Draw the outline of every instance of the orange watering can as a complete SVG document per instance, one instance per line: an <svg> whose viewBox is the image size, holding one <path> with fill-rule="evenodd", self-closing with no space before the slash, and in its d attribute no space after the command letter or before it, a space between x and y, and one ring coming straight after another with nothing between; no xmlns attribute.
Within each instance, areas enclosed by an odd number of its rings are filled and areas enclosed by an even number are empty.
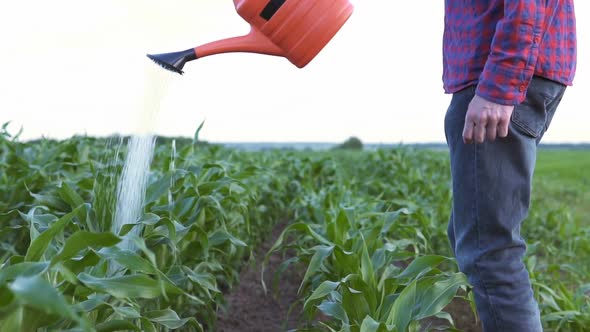
<svg viewBox="0 0 590 332"><path fill-rule="evenodd" d="M185 63L203 57L216 54L232 52L246 52L264 54L284 57L299 68L305 67L327 44L341 28L353 12L353 7L348 0L234 0L234 4L239 15L251 25L250 34L216 41L183 51L163 54L146 55L151 59L166 69L182 74Z"/></svg>

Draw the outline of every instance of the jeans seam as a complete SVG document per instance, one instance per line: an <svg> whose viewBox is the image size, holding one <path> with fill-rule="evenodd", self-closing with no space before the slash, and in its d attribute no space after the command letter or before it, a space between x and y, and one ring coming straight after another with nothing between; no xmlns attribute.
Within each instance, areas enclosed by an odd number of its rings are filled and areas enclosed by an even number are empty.
<svg viewBox="0 0 590 332"><path fill-rule="evenodd" d="M512 120L512 122L516 125L522 130L534 138L538 138L540 134L541 133L537 133L526 124L517 117L513 117Z"/></svg>
<svg viewBox="0 0 590 332"><path fill-rule="evenodd" d="M474 189L475 189L473 210L476 229L477 243L477 247L478 253L474 262L474 269L477 276L477 281L481 284L490 307L491 316L497 329L500 325L497 316L497 312L495 307L489 294L488 288L485 281L481 278L481 274L479 266L480 255L482 250L481 243L481 233L479 215L478 204L479 192L478 161L478 144L474 144L474 149L473 147L474 155L474 167L473 171L474 179Z"/></svg>

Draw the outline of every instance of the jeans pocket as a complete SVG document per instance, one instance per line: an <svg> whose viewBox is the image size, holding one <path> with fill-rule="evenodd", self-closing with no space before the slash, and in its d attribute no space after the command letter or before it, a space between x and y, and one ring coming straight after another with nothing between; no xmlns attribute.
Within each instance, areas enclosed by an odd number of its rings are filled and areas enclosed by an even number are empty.
<svg viewBox="0 0 590 332"><path fill-rule="evenodd" d="M530 99L515 107L512 117L512 122L518 130L524 134L533 138L538 138L545 128L546 114L543 108L532 105Z"/></svg>
<svg viewBox="0 0 590 332"><path fill-rule="evenodd" d="M529 86L524 102L516 106L513 112L512 118L512 122L518 130L524 134L533 138L538 138L543 135L547 127L548 121L550 120L548 112L553 112L554 109L549 110L547 106L555 104L554 101L562 96L566 86L556 82L535 76L534 76Z"/></svg>

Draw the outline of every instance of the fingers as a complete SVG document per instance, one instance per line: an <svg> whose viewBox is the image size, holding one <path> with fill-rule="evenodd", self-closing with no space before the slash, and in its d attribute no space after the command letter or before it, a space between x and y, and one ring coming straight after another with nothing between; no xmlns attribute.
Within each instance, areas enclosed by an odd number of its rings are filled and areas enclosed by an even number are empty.
<svg viewBox="0 0 590 332"><path fill-rule="evenodd" d="M464 143L469 144L474 141L477 143L481 143L485 140L486 134L486 128L488 121L487 116L479 116L479 117L472 115L476 113L473 113L468 111L464 125L463 136Z"/></svg>
<svg viewBox="0 0 590 332"><path fill-rule="evenodd" d="M463 131L463 140L465 144L471 144L473 141L474 124L473 122L466 119Z"/></svg>
<svg viewBox="0 0 590 332"><path fill-rule="evenodd" d="M514 106L497 104L486 100L476 95L469 104L465 118L465 122L463 132L463 140L467 145L474 142L482 143L486 140L493 141L498 137L502 138L507 136L509 131L509 125Z"/></svg>
<svg viewBox="0 0 590 332"><path fill-rule="evenodd" d="M481 117L479 121L474 124L474 138L477 143L483 143L485 139L486 136L487 118L483 117Z"/></svg>
<svg viewBox="0 0 590 332"><path fill-rule="evenodd" d="M488 115L488 121L486 129L487 139L491 141L495 140L497 136L497 128L499 120L499 117L494 115L490 115L489 117Z"/></svg>
<svg viewBox="0 0 590 332"><path fill-rule="evenodd" d="M497 137L503 138L507 136L508 134L509 129L510 117L505 117L501 118L497 125L498 131L497 135L499 136Z"/></svg>
<svg viewBox="0 0 590 332"><path fill-rule="evenodd" d="M486 139L490 141L494 141L496 139L497 135L497 125L495 125L489 124L487 128L486 129Z"/></svg>
<svg viewBox="0 0 590 332"><path fill-rule="evenodd" d="M498 137L503 138L508 135L509 120L504 119L498 122L497 118L492 117L490 118L482 118L477 122L466 120L463 133L463 139L466 144L470 144L474 141L477 143L482 143L486 140L493 141Z"/></svg>

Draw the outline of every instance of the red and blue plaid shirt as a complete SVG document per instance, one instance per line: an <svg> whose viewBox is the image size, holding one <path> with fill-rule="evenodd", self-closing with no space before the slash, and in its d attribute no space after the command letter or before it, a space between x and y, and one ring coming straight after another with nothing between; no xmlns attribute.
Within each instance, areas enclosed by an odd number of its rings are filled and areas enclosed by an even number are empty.
<svg viewBox="0 0 590 332"><path fill-rule="evenodd" d="M453 93L472 85L477 84L476 94L492 102L507 105L517 105L524 100L529 83L534 74L567 85L572 85L576 67L576 26L573 0L445 0L445 26L443 42L443 80L445 93Z"/></svg>

